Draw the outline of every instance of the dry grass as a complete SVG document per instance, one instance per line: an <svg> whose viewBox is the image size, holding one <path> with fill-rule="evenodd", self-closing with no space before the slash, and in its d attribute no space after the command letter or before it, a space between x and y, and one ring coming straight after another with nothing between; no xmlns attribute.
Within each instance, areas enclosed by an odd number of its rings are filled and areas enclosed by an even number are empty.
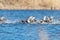
<svg viewBox="0 0 60 40"><path fill-rule="evenodd" d="M0 0L0 9L60 9L60 5L59 7L60 1L58 0Z"/></svg>

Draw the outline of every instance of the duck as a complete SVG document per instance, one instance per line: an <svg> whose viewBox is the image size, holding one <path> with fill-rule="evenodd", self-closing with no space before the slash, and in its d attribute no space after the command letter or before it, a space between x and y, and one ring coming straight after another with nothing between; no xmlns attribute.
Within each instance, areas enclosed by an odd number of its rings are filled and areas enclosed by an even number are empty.
<svg viewBox="0 0 60 40"><path fill-rule="evenodd" d="M8 20L4 18L6 17L0 17L0 23L5 23L5 21Z"/></svg>

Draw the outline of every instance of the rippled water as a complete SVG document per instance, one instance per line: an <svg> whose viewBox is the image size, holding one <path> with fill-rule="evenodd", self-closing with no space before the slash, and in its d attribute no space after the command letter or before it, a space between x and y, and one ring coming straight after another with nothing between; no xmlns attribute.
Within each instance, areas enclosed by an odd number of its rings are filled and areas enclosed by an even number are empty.
<svg viewBox="0 0 60 40"><path fill-rule="evenodd" d="M46 24L48 25L35 24L31 25L33 24L25 24L21 23L18 23L14 24L0 24L0 40L60 40L60 25L56 24L58 25ZM59 11L55 10L54 11L52 10L0 10L0 16L3 16L10 20L14 21L15 20L26 19L30 16L35 16L37 20L38 19L42 19L44 15L45 16L54 16L55 18L55 19L59 17L60 17L60 9Z"/></svg>

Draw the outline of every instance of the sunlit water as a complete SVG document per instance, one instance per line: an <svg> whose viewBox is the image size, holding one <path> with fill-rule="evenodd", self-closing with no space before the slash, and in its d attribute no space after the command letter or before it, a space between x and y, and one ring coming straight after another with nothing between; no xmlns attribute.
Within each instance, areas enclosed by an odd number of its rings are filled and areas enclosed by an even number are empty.
<svg viewBox="0 0 60 40"><path fill-rule="evenodd" d="M60 40L60 25L59 24L55 25L51 24L43 24L45 25L41 24L43 25L39 24L29 24L17 23L13 24L15 23L9 23L7 24L0 24L0 40ZM60 11L53 10L55 11L51 10L52 11L48 10L0 10L0 16L3 16L10 20L14 21L17 20L23 19L24 20L28 18L30 16L35 16L37 20L38 19L42 19L44 15L45 16L54 16L55 18L56 19L60 17Z"/></svg>

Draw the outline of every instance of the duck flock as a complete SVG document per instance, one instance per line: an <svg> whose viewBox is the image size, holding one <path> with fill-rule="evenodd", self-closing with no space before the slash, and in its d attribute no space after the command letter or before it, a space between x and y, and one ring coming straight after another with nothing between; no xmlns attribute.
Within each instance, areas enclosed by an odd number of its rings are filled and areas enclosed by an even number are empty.
<svg viewBox="0 0 60 40"><path fill-rule="evenodd" d="M44 16L42 19L38 20L33 16L31 16L25 20L12 21L8 19L7 19L4 17L0 17L0 24L7 23L21 23L26 24L24 23L33 24L60 24L60 18L56 19L55 20L53 16L47 17L48 16Z"/></svg>

